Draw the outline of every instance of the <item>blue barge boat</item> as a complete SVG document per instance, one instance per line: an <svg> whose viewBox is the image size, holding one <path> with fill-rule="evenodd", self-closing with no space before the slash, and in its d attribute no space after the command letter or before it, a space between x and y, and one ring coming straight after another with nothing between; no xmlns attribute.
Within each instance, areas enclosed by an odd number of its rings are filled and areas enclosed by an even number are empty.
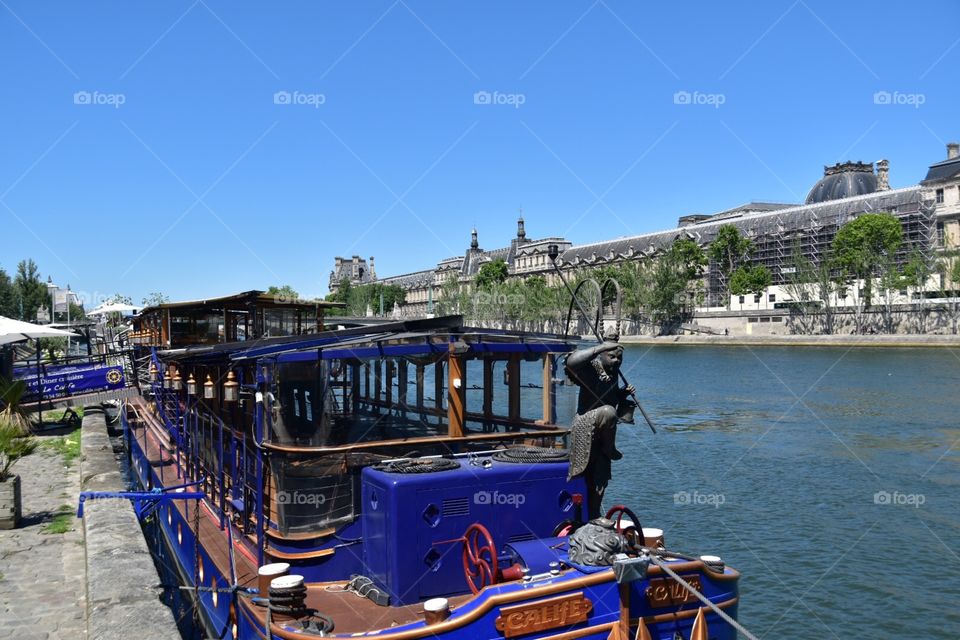
<svg viewBox="0 0 960 640"><path fill-rule="evenodd" d="M456 316L276 337L165 348L140 344L151 361L141 397L126 401L123 419L133 475L142 489L165 495L153 513L182 587L193 594L197 617L208 638L373 637L394 640L435 637L464 639L489 638L735 640L739 573L715 556L692 556L666 549L662 531L644 528L633 510L617 504L589 523L587 514L600 509L582 474L570 477L569 428L557 423L557 400L574 392L564 386L563 361L580 346L569 336L468 328ZM584 553L598 539L583 536L591 526L609 555Z"/></svg>

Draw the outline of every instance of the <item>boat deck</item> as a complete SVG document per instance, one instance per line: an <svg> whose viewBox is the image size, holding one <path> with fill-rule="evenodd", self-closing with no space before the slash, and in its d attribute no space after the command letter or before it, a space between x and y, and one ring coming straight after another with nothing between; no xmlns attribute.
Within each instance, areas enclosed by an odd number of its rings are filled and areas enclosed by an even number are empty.
<svg viewBox="0 0 960 640"><path fill-rule="evenodd" d="M308 583L307 606L334 618L337 634L348 634L388 628L417 621L423 618L423 604L394 607L380 606L368 599L345 589L347 581L327 583ZM199 541L221 574L230 575L229 535L226 529L221 529L219 517L205 499L199 503L192 501L176 501L171 503L191 526L199 520ZM145 450L152 467L163 470L165 482L171 486L190 481L190 478L177 478L175 457L156 418L147 410L145 405L135 400L141 422L136 425L132 423L133 435ZM240 533L235 526L230 525L232 532L237 586L257 588L258 580L254 541ZM264 626L266 618L266 607L241 599L242 615L252 616ZM448 598L454 607L472 598L470 594ZM186 566L187 573L194 573L194 568ZM218 588L228 588L228 584L219 584ZM204 587L212 586L208 580Z"/></svg>

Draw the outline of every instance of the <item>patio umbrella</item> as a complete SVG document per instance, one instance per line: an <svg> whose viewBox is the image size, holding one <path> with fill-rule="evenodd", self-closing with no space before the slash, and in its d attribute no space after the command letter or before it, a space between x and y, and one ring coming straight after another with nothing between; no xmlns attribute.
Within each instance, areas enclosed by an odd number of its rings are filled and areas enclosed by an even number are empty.
<svg viewBox="0 0 960 640"><path fill-rule="evenodd" d="M86 313L87 316L99 315L111 313L137 313L142 308L137 306L121 303L109 303L100 306Z"/></svg>
<svg viewBox="0 0 960 640"><path fill-rule="evenodd" d="M78 337L75 333L54 328L47 326L34 324L16 320L0 316L0 345L23 341L48 337Z"/></svg>

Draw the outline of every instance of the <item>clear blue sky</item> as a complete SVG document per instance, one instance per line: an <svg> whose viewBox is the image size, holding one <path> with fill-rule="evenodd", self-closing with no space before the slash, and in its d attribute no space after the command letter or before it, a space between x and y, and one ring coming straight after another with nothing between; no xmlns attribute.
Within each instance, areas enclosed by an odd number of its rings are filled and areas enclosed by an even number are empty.
<svg viewBox="0 0 960 640"><path fill-rule="evenodd" d="M750 200L798 202L831 162L890 158L893 187L917 183L930 163L945 157L944 142L960 138L957 120L960 5L951 1L918 4L766 1L753 3L517 2L458 3L433 1L231 3L209 0L141 3L2 1L0 5L1 96L0 219L4 230L0 264L10 272L21 257L33 257L55 281L94 296L122 292L138 300L151 290L186 299L288 282L303 294L324 294L334 255L375 255L381 276L426 268L468 246L471 225L479 228L481 247L504 246L514 233L518 207L523 207L529 236L563 235L578 243L671 227L679 214L717 211ZM502 104L476 104L474 95L485 91ZM896 104L875 104L877 91L888 91ZM704 104L675 104L678 90Z"/></svg>

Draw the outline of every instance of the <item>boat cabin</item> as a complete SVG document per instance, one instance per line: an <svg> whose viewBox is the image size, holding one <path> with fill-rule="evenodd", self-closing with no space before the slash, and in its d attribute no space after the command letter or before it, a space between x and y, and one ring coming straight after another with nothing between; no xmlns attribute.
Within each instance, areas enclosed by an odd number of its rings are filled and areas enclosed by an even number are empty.
<svg viewBox="0 0 960 640"><path fill-rule="evenodd" d="M324 330L325 310L344 307L342 303L322 301L290 300L282 296L256 290L210 299L166 303L144 308L134 319L134 330L129 336L134 345L163 348L179 348L188 346L239 342L270 337L314 334Z"/></svg>

